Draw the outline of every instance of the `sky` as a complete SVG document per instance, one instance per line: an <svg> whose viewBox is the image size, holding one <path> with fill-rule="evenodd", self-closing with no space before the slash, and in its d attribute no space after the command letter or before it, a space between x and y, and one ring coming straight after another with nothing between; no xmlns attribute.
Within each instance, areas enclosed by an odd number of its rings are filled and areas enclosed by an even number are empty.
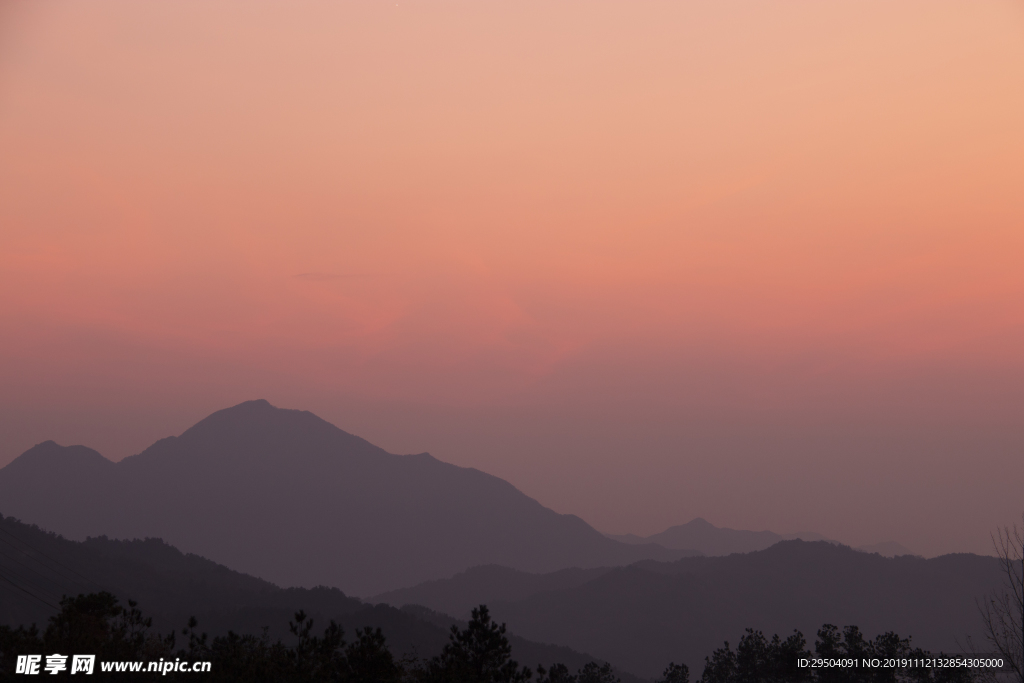
<svg viewBox="0 0 1024 683"><path fill-rule="evenodd" d="M990 533L1024 513L1024 5L1015 0L786 0L437 2L20 2L0 0L0 466L41 440L85 444L118 461L224 407L255 398L310 411L395 453L422 452L501 476L542 503L612 533L653 533L700 516L722 527L820 533L854 545L894 540L921 554L991 551Z"/></svg>

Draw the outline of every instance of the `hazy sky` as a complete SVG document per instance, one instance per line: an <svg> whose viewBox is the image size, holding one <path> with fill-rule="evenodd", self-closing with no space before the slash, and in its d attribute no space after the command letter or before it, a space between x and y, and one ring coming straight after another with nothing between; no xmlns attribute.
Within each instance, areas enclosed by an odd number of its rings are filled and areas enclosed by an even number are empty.
<svg viewBox="0 0 1024 683"><path fill-rule="evenodd" d="M254 397L309 410L394 452L421 452L502 476L548 507L577 514L604 531L650 533L700 515L719 525L784 532L812 530L855 544L894 539L923 554L989 548L989 532L1024 512L1024 2L863 0L579 2L0 2L0 466L42 439L86 444L117 460L222 408Z"/></svg>

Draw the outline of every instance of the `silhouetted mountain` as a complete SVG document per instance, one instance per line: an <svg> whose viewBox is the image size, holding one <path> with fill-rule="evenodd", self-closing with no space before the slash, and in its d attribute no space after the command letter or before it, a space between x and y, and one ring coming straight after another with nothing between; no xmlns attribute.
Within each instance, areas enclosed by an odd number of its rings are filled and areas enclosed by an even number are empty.
<svg viewBox="0 0 1024 683"><path fill-rule="evenodd" d="M73 538L106 535L116 538L160 537L179 548L283 585L332 585L361 596L452 575L471 566L493 563L533 572L626 564L643 558L674 559L688 553L651 544L633 546L608 539L576 516L555 513L498 478L473 469L443 463L426 454L395 456L304 411L278 409L263 400L244 403L211 415L177 437L162 439L141 453L113 464L84 446L65 448L52 442L40 443L0 470L0 496L5 512Z"/></svg>
<svg viewBox="0 0 1024 683"><path fill-rule="evenodd" d="M637 544L655 543L667 548L695 550L704 555L711 556L727 555L733 553L745 553L763 550L783 540L801 540L810 541L829 540L819 534L810 532L784 535L768 531L750 531L716 527L702 518L696 518L687 523L671 527L663 532L644 538L634 534L617 535L605 534L610 538L626 543Z"/></svg>
<svg viewBox="0 0 1024 683"><path fill-rule="evenodd" d="M118 541L98 537L77 543L10 518L0 517L0 625L38 624L41 628L55 611L62 596L106 590L119 597L123 604L134 598L145 615L154 618L153 629L165 633L185 626L190 616L197 616L200 630L218 636L229 631L259 634L265 625L271 638L290 638L287 627L297 609L305 610L322 629L331 618L342 625L351 641L356 628L381 627L395 655L414 653L424 658L437 654L448 640L448 629L453 623L465 627L465 622L419 608L400 610L382 604L370 605L332 588L283 589L265 581L232 570L195 555L186 555L158 539ZM510 639L516 659L532 666L561 662L575 670L595 658L561 646L534 643L511 633ZM624 674L624 681L637 681Z"/></svg>
<svg viewBox="0 0 1024 683"><path fill-rule="evenodd" d="M398 607L418 605L461 619L468 619L473 608L482 604L478 598L485 595L490 602L504 602L521 600L543 592L572 588L582 585L608 572L611 568L568 569L546 574L534 574L495 565L489 565L472 568L449 579L428 581L414 587L387 592L370 598L372 602L382 602Z"/></svg>
<svg viewBox="0 0 1024 683"><path fill-rule="evenodd" d="M671 527L663 532L646 537L630 534L619 535L605 534L609 538L631 544L644 544L655 543L667 548L694 550L705 556L718 556L759 551L785 540L826 541L837 543L818 533L804 532L789 534L779 534L769 531L748 531L717 527L700 517L685 524ZM877 553L887 558L914 554L900 543L888 541L854 548L862 552Z"/></svg>
<svg viewBox="0 0 1024 683"><path fill-rule="evenodd" d="M896 557L915 554L911 550L900 544L893 541L888 541L864 546L860 546L854 549L864 552L880 554L885 557Z"/></svg>
<svg viewBox="0 0 1024 683"><path fill-rule="evenodd" d="M533 640L556 643L593 653L640 675L655 676L665 661L686 662L696 673L702 669L704 657L727 640L734 642L749 627L784 636L799 628L811 642L821 624L857 625L871 637L889 629L912 638L916 645L933 650L959 651L956 640L973 633L979 643L980 621L975 601L1001 584L1000 571L996 558L962 554L926 559L910 556L887 558L827 542L781 541L764 551L716 557L693 557L669 563L646 561L622 568L592 571L589 576L525 577L492 568L473 569L447 581L434 582L388 595L396 603L418 603L459 616L470 602L486 602L508 622L510 630ZM512 600L500 598L514 592Z"/></svg>

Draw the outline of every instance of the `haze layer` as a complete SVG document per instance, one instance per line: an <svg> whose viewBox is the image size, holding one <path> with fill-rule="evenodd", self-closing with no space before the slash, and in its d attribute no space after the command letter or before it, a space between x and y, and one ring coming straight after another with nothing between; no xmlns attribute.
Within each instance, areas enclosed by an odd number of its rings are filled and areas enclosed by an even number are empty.
<svg viewBox="0 0 1024 683"><path fill-rule="evenodd" d="M183 429L216 408L256 397L307 408L393 452L421 452L501 476L556 511L576 513L605 532L650 534L700 515L719 525L786 532L809 529L856 545L894 539L921 553L987 549L989 531L1019 515L1024 318L1024 7L1018 2L714 2L678 3L198 3L4 3L0 12L0 465L43 439L88 444L117 459Z"/></svg>

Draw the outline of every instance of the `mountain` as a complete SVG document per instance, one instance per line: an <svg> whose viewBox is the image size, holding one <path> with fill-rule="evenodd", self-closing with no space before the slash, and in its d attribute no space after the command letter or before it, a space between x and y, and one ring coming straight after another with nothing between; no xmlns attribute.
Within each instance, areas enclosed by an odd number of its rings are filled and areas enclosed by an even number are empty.
<svg viewBox="0 0 1024 683"><path fill-rule="evenodd" d="M548 572L565 568L622 565L642 559L674 559L690 553L653 544L630 545L607 538L576 516L554 513L498 477L441 462L428 454L394 455L341 430L309 412L279 409L260 399L214 413L179 436L162 439L141 453L115 463L82 446L63 447L49 441L31 448L0 471L0 501L5 512L75 539L103 535L122 539L158 537L179 548L284 586L335 586L355 595L370 595L452 575L475 565L496 564L531 572Z"/></svg>
<svg viewBox="0 0 1024 683"><path fill-rule="evenodd" d="M769 531L748 531L717 527L701 518L696 518L688 523L671 527L663 532L646 537L630 534L619 535L605 534L611 539L630 544L644 544L655 543L667 548L694 550L705 556L716 556L759 551L785 540L824 541L835 542L815 532L803 532L791 534L779 534ZM886 557L893 557L914 554L900 543L889 541L854 548L863 552L879 554Z"/></svg>
<svg viewBox="0 0 1024 683"><path fill-rule="evenodd" d="M524 637L590 652L643 676L654 677L666 661L686 662L695 678L702 670L704 658L726 641L734 645L747 627L784 637L799 628L813 646L816 630L826 623L858 626L870 637L890 630L913 638L914 644L935 651L959 652L965 636L973 634L975 642L983 642L976 601L1002 584L998 559L960 553L929 559L911 556L887 558L830 542L782 541L758 552L715 557L692 557L669 563L649 561L577 575L559 573L537 578L488 567L468 571L446 581L428 583L381 597L394 604L417 603L458 616L472 603L486 602L508 622L509 628Z"/></svg>
<svg viewBox="0 0 1024 683"><path fill-rule="evenodd" d="M534 574L495 565L489 565L472 568L449 579L429 581L413 587L387 592L370 598L371 602L388 604L398 607L417 605L461 619L469 619L472 609L483 603L507 602L521 600L541 593L574 588L584 584L612 570L608 567L588 569L572 568L546 574Z"/></svg>
<svg viewBox="0 0 1024 683"><path fill-rule="evenodd" d="M717 527L701 518L696 518L688 523L671 527L663 532L646 537L642 537L632 534L618 535L606 534L611 539L633 544L642 544L655 543L667 548L695 550L704 555L717 556L735 553L745 553L763 550L783 540L797 540L814 541L829 540L819 534L810 532L782 535L769 531L748 531Z"/></svg>
<svg viewBox="0 0 1024 683"><path fill-rule="evenodd" d="M300 608L312 617L320 630L332 619L340 623L351 641L356 628L381 627L394 654L414 654L427 658L439 652L448 639L450 625L465 627L466 623L421 608L400 610L382 604L372 605L351 597L334 588L284 589L194 555L187 555L158 539L119 541L95 537L82 542L70 541L52 533L0 516L0 627L35 624L43 628L63 596L108 590L126 604L129 599L136 600L143 614L153 618L153 629L162 634L185 626L190 616L197 616L200 631L223 636L229 629L239 633L260 634L265 625L271 638L289 641L288 622ZM560 661L575 671L594 658L565 647L532 642L511 633L512 655L524 664L549 666ZM625 682L640 683L636 678L620 672Z"/></svg>
<svg viewBox="0 0 1024 683"><path fill-rule="evenodd" d="M914 553L903 545L893 541L888 541L869 545L856 547L856 549L863 552L872 553L876 553L885 557L897 557L907 555L913 555Z"/></svg>

